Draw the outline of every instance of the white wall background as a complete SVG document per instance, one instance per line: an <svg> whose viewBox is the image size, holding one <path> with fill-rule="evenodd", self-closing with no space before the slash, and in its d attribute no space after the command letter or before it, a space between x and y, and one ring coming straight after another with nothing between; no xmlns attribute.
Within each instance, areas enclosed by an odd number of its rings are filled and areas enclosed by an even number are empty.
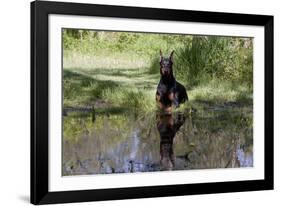
<svg viewBox="0 0 281 206"><path fill-rule="evenodd" d="M0 37L0 125L0 205L25 205L29 204L29 169L30 165L29 161L30 141L29 125L30 71L30 13L29 4L30 0L17 0L9 1L7 0L0 3L0 22L1 26ZM127 0L77 0L77 2L86 2L91 3L166 8L228 12L260 14L269 14L275 16L275 40L274 44L275 50L275 124L275 191L270 191L250 192L204 195L157 198L86 203L68 204L71 205L120 205L124 206L153 204L162 205L229 205L227 206L248 204L253 205L257 204L265 205L270 204L274 205L281 200L281 170L280 161L281 153L278 149L280 142L281 129L280 125L281 121L281 93L277 91L281 89L280 72L281 61L279 55L281 52L281 16L280 7L277 0L257 0L253 1L239 0L225 1L227 0L137 0L133 1Z"/></svg>

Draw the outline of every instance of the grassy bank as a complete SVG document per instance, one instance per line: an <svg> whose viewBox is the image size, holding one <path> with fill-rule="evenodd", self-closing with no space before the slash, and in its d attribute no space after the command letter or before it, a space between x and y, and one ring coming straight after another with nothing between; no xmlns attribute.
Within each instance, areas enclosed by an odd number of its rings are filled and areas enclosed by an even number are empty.
<svg viewBox="0 0 281 206"><path fill-rule="evenodd" d="M240 38L161 34L153 34L118 32L109 32L67 29L63 31L63 141L62 175L100 174L128 172L159 171L162 167L162 153L169 152L166 156L166 162L173 162L169 158L172 154L175 158L174 170L211 168L244 167L253 166L253 121L252 42L251 38ZM179 108L172 110L172 115L164 115L157 110L155 98L156 89L160 79L159 66L159 52L160 48L167 58L171 51L175 49L173 69L176 80L185 86L190 100Z"/></svg>
<svg viewBox="0 0 281 206"><path fill-rule="evenodd" d="M63 33L63 69L64 73L63 84L64 99L63 103L64 107L95 108L98 113L120 113L127 111L149 112L156 109L155 102L155 91L160 78L159 69L159 52L160 48L167 55L175 49L174 62L174 76L188 89L189 103L180 108L190 108L193 102L203 102L211 104L221 104L229 102L235 102L241 104L252 104L252 69L253 65L252 54L252 38L242 38L202 36L132 33L122 32L102 32L66 29Z"/></svg>
<svg viewBox="0 0 281 206"><path fill-rule="evenodd" d="M91 58L81 58L77 53L75 66L71 66L74 58L65 57L64 61L66 66L64 68L64 107L94 107L101 112L123 112L126 110L136 110L140 112L149 112L155 109L155 92L160 77L158 73L151 73L149 65L146 63L146 59L138 60L141 66L133 68L129 67L133 59L128 53L119 54L118 60L115 61L116 66L112 68L108 66L109 62L102 63L103 57L95 57L96 61L100 63L98 68L91 64ZM236 84L232 82L213 79L207 81L191 88L188 91L190 102L203 101L216 104L228 102L251 103L252 95L251 88L246 84ZM106 57L113 61L114 58ZM79 67L76 65L88 65ZM184 106L189 107L190 103Z"/></svg>

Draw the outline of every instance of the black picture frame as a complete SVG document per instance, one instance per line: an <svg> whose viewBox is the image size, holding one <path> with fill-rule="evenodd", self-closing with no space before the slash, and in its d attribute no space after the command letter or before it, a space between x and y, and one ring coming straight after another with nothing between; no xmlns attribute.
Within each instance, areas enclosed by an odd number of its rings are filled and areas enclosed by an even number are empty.
<svg viewBox="0 0 281 206"><path fill-rule="evenodd" d="M31 169L31 199L31 203L36 204L65 203L72 202L91 201L123 199L155 197L218 193L263 190L269 190L273 189L274 182L273 173L273 132L273 16L242 14L210 12L180 10L149 8L143 8L120 6L97 5L89 4L54 2L35 1L31 3ZM265 144L264 149L264 155L265 163L264 172L265 176L263 180L255 180L191 184L140 187L126 188L104 189L63 191L57 192L49 192L48 187L48 137L49 131L48 106L49 102L48 89L49 85L48 68L48 14L75 15L128 18L196 22L228 24L264 26L265 30L264 49L265 64L264 65L265 75L264 79L265 83L265 118L264 123L265 129L264 140Z"/></svg>

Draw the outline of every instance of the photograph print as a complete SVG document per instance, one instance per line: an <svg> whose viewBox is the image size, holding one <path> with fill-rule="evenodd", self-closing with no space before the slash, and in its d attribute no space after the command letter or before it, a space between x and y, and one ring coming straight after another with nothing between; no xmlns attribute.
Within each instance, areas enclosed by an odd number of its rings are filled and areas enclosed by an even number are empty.
<svg viewBox="0 0 281 206"><path fill-rule="evenodd" d="M253 151L253 38L249 37L214 36L206 35L127 32L63 28L62 35L63 104L62 121L63 126L62 145L62 176L95 175L122 173L157 172L187 170L246 168L254 166Z"/></svg>

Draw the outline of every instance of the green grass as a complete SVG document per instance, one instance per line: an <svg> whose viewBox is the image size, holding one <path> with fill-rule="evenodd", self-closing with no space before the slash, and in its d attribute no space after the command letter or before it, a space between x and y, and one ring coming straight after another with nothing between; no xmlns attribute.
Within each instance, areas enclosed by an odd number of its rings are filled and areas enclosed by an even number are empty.
<svg viewBox="0 0 281 206"><path fill-rule="evenodd" d="M114 56L106 57L113 62L118 62L117 66L109 68L108 62L102 63L102 57L98 58L97 62L99 62L99 67L93 67L89 70L92 61L78 56L79 54L74 55L77 56L75 64L83 66L77 67L72 66L74 60L69 56L64 58L65 65L72 65L68 67L64 66L64 107L73 107L94 106L98 101L102 100L107 109L111 112L111 108L115 108L115 112L119 108L123 111L125 107L129 110L147 111L147 112L155 109L154 98L155 100L155 89L158 82L158 75L152 74L149 73L147 67L132 67L131 63L135 59L129 54L123 54L123 58L119 56L117 61ZM139 59L140 65L145 65L146 59L142 59L142 63ZM97 109L102 109L104 113L105 108L99 108L99 106L104 106L99 104ZM82 65L87 65L86 68Z"/></svg>
<svg viewBox="0 0 281 206"><path fill-rule="evenodd" d="M159 64L156 60L148 62L147 57L138 57L135 68L132 64L136 61L136 57L130 53L119 53L118 57L114 55L96 56L94 58L88 58L79 53L72 52L72 55L64 56L64 78L63 83L64 91L64 107L94 107L96 111L101 113L136 112L150 112L156 109L155 98L155 92L160 76L156 71ZM179 110L189 109L197 102L207 102L211 104L219 104L227 102L237 102L240 104L248 104L252 105L252 89L245 84L241 84L225 80L219 80L215 78L202 78L199 84L190 88L187 83L180 80L188 89L189 103L181 106Z"/></svg>
<svg viewBox="0 0 281 206"><path fill-rule="evenodd" d="M127 56L131 58L124 58L124 53L113 53L102 51L86 54L79 52L72 51L72 52L69 51L64 54L65 59L67 59L67 60L63 62L64 69L65 68L83 68L83 70L90 70L103 68L101 69L105 70L109 69L110 71L112 68L117 69L125 69L129 70L132 68L144 68L149 66L150 64L150 60L148 57L144 57L140 58L137 54L129 52L126 53L126 57Z"/></svg>
<svg viewBox="0 0 281 206"><path fill-rule="evenodd" d="M235 84L231 82L224 81L220 81L215 79L195 87L190 91L190 98L191 100L202 101L206 101L214 103L234 102L245 103L251 103L252 99L252 92L250 88L245 84Z"/></svg>
<svg viewBox="0 0 281 206"><path fill-rule="evenodd" d="M159 52L161 48L165 56L169 55L171 51L175 50L173 70L177 80L187 88L189 101L173 111L175 115L180 111L186 116L186 122L178 133L173 147L184 155L188 148L183 145L187 144L201 153L197 158L217 159L221 163L223 155L233 147L233 140L238 139L243 141L252 149L253 102L252 75L252 52L251 39L240 38L202 37L187 35L151 34L119 32L91 32L84 30L83 38L68 34L64 30L63 43L63 106L69 111L74 108L72 112L67 113L63 118L64 157L63 164L70 166L77 164L76 158L86 160L90 157L99 156L101 151L109 151L122 143L127 138L132 136L132 132L140 132L140 138L147 140L153 140L149 145L157 145L157 152L159 156L159 133L156 126L159 119L155 99L156 88L160 78L159 69ZM195 165L195 168L211 168L211 165ZM67 153L67 147L71 145L75 143L73 147ZM142 152L142 154L151 154L149 148L148 153ZM81 112L81 108L86 108L85 112ZM209 157L213 154L220 154L215 156ZM226 165L225 161L222 165Z"/></svg>

